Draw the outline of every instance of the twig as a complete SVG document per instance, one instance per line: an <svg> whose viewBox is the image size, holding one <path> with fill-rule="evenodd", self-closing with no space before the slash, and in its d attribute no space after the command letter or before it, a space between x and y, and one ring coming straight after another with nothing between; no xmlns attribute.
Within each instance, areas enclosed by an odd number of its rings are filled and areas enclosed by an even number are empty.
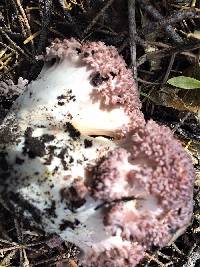
<svg viewBox="0 0 200 267"><path fill-rule="evenodd" d="M26 14L23 8L20 0L16 0L16 3L22 16L24 24L25 25L27 29L26 30L26 37L27 37L32 35L31 30L28 19L27 18ZM33 40L31 40L32 52L35 53L34 43Z"/></svg>
<svg viewBox="0 0 200 267"><path fill-rule="evenodd" d="M164 18L158 11L158 10L153 7L148 0L136 0L142 9L148 14L156 20L158 21L162 21ZM177 34L171 25L167 25L163 27L166 33L175 43L180 45L184 43L184 42L181 37Z"/></svg>
<svg viewBox="0 0 200 267"><path fill-rule="evenodd" d="M149 259L148 260L147 264L144 266L147 267L148 266L148 262L149 263L152 261L158 264L159 267L165 267L165 265L157 259L157 255L156 254L152 255L150 255L150 254L146 252L145 254L145 258Z"/></svg>
<svg viewBox="0 0 200 267"><path fill-rule="evenodd" d="M25 26L27 27L27 34L31 35L31 30L27 17L25 12L21 4L21 1L20 0L16 0L16 2L18 6L20 12L23 18Z"/></svg>
<svg viewBox="0 0 200 267"><path fill-rule="evenodd" d="M18 11L17 5L15 0L10 1L12 2L13 7L15 10L17 17L18 20L22 31L23 36L24 36L25 39L26 37L26 33L23 22L21 15L19 13L19 9Z"/></svg>
<svg viewBox="0 0 200 267"><path fill-rule="evenodd" d="M58 2L63 11L66 21L67 19L66 23L67 23L72 26L73 26L73 31L76 36L80 39L81 39L81 33L79 27L79 23L77 22L75 17L72 17L68 10L66 9L64 5L64 1L62 0L58 0Z"/></svg>
<svg viewBox="0 0 200 267"><path fill-rule="evenodd" d="M173 241L172 244L173 249L181 255L185 255L184 254L177 246Z"/></svg>
<svg viewBox="0 0 200 267"><path fill-rule="evenodd" d="M0 266L3 266L1 267L6 266L11 266L10 263L11 259L14 258L15 255L17 251L15 250L13 250L8 253L7 254L0 262Z"/></svg>
<svg viewBox="0 0 200 267"><path fill-rule="evenodd" d="M191 9L186 11L185 10L174 13L176 14L169 15L171 16L164 18L163 16L162 20L160 20L157 22L150 23L150 24L146 26L142 29L143 33L143 34L147 34L149 32L154 32L160 29L167 27L167 25L171 25L182 21L186 19L190 19L193 18L198 17L198 14L195 9Z"/></svg>
<svg viewBox="0 0 200 267"><path fill-rule="evenodd" d="M138 82L139 82L150 85L161 85L161 83L156 82L152 82L144 80L140 78L138 78Z"/></svg>
<svg viewBox="0 0 200 267"><path fill-rule="evenodd" d="M109 7L114 1L115 0L108 0L104 6L100 11L94 18L89 25L84 31L83 33L83 37L85 37L89 32L92 28L97 22L99 19L103 14Z"/></svg>
<svg viewBox="0 0 200 267"><path fill-rule="evenodd" d="M135 38L137 33L136 30L135 13L135 0L128 0L128 4L129 22L129 29L130 47L131 57L132 63L133 75L136 81L137 81L137 73L136 56L136 42Z"/></svg>
<svg viewBox="0 0 200 267"><path fill-rule="evenodd" d="M21 64L22 60L21 58L20 60L13 65L11 66L13 67L7 68L7 70L3 72L5 73L0 74L0 80L2 80L4 76L8 75L11 76L10 73L11 71L15 69L15 68ZM1 202L1 198L0 201L1 205L2 203Z"/></svg>
<svg viewBox="0 0 200 267"><path fill-rule="evenodd" d="M61 255L57 256L48 258L48 259L43 260L36 262L33 263L34 266L42 265L42 266L47 263L48 263L48 265L49 267L50 263L56 263L58 261L69 259L69 257L68 253L64 253Z"/></svg>
<svg viewBox="0 0 200 267"><path fill-rule="evenodd" d="M9 28L3 28L5 27L1 28L10 36L16 38L18 38L23 39L24 37L25 36L21 33L11 31Z"/></svg>
<svg viewBox="0 0 200 267"><path fill-rule="evenodd" d="M20 47L6 34L0 26L0 33L8 40L11 45L12 46L19 52L25 56L30 62L35 63L36 60L31 57L33 56L29 56L27 52L26 52Z"/></svg>
<svg viewBox="0 0 200 267"><path fill-rule="evenodd" d="M182 266L184 267L193 267L197 266L196 264L197 262L200 258L200 250L196 244L195 243L191 250L188 256L188 258L187 263Z"/></svg>
<svg viewBox="0 0 200 267"><path fill-rule="evenodd" d="M52 0L39 0L42 12L42 21L40 33L40 37L38 42L37 51L37 55L40 55L43 51L44 50L46 45L47 37L49 30L50 26L50 22L52 11ZM38 67L37 65L33 65L30 70L28 77L29 80L32 80L36 71Z"/></svg>
<svg viewBox="0 0 200 267"><path fill-rule="evenodd" d="M189 6L180 6L175 4L171 4L171 7L174 7L179 9L186 10L191 9L191 7ZM195 6L195 10L198 12L200 12L200 9L196 7Z"/></svg>
<svg viewBox="0 0 200 267"><path fill-rule="evenodd" d="M14 218L14 222L17 235L18 243L22 244L23 240L22 239L22 232L20 223L19 223L17 218ZM21 248L19 248L20 260L20 265L23 266L23 249Z"/></svg>
<svg viewBox="0 0 200 267"><path fill-rule="evenodd" d="M27 255L26 251L23 247L22 251L23 253L23 267L29 267L30 265Z"/></svg>
<svg viewBox="0 0 200 267"><path fill-rule="evenodd" d="M15 242L10 241L2 239L0 239L0 243L4 243L10 245L14 245L14 246L18 244Z"/></svg>
<svg viewBox="0 0 200 267"><path fill-rule="evenodd" d="M41 0L39 1L41 6L42 12L42 27L40 35L40 38L38 44L37 50L37 54L41 54L44 48L45 48L46 42L50 21L52 10L52 0Z"/></svg>
<svg viewBox="0 0 200 267"><path fill-rule="evenodd" d="M169 64L166 72L163 80L163 84L165 84L167 81L169 77L172 67L173 66L176 55L176 53L173 53L175 54L171 54L173 55L171 56Z"/></svg>
<svg viewBox="0 0 200 267"><path fill-rule="evenodd" d="M186 120L191 116L191 112L188 112L180 121L180 122L175 125L172 130L173 134L174 133L184 124L185 120Z"/></svg>
<svg viewBox="0 0 200 267"><path fill-rule="evenodd" d="M149 53L148 52L147 58L162 58L166 56L170 56L174 54L175 53L181 53L183 52L195 50L200 48L200 46L199 42L196 42L192 43L187 43L184 45L179 46L175 47L171 47L164 49L155 52Z"/></svg>
<svg viewBox="0 0 200 267"><path fill-rule="evenodd" d="M64 13L65 17L66 18L67 18L69 23L73 24L73 19L71 15L67 10L64 5L64 0L58 0L58 2Z"/></svg>

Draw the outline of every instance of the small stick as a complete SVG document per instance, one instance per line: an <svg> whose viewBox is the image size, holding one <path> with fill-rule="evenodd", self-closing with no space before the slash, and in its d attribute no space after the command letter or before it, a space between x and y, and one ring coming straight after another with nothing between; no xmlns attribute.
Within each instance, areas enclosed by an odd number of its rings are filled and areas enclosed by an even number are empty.
<svg viewBox="0 0 200 267"><path fill-rule="evenodd" d="M0 32L9 42L12 47L13 45L13 49L14 48L28 59L30 62L35 63L35 59L34 59L30 56L29 56L27 52L26 52L13 41L4 31L0 26Z"/></svg>
<svg viewBox="0 0 200 267"><path fill-rule="evenodd" d="M153 7L148 0L136 0L142 9L148 14L156 20L159 21L163 20L164 18L158 11L158 10ZM178 35L171 25L165 25L164 28L166 33L175 43L180 45L184 43L183 39Z"/></svg>
<svg viewBox="0 0 200 267"><path fill-rule="evenodd" d="M58 0L58 2L60 6L63 11L65 19L66 19L66 23L72 26L73 26L73 33L79 38L77 39L81 39L81 35L79 27L78 22L77 22L75 17L72 17L72 16L69 12L65 7L64 5L64 1L62 0Z"/></svg>
<svg viewBox="0 0 200 267"><path fill-rule="evenodd" d="M24 26L22 17L19 13L19 11L17 7L16 1L14 0L12 0L11 3L12 3L16 13L17 17L18 20L22 31L22 33L25 39L26 36L26 32Z"/></svg>
<svg viewBox="0 0 200 267"><path fill-rule="evenodd" d="M171 25L182 21L186 19L198 18L199 16L196 10L194 9L190 9L192 10L186 10L180 11L169 16L165 18L163 16L162 20L157 21L159 22L154 22L149 25L145 26L142 30L143 34L147 34L149 32L154 32L163 28L167 27L167 25Z"/></svg>
<svg viewBox="0 0 200 267"><path fill-rule="evenodd" d="M130 48L132 64L133 74L136 81L137 79L137 73L136 56L136 41L135 39L137 34L136 30L135 13L135 0L128 0L128 4L129 20L129 30L130 44Z"/></svg>
<svg viewBox="0 0 200 267"><path fill-rule="evenodd" d="M16 2L18 7L23 19L23 21L27 29L26 34L27 32L26 37L27 37L32 35L31 30L28 19L27 18L26 14L23 8L20 0L17 0ZM34 50L33 41L31 41L33 52Z"/></svg>
<svg viewBox="0 0 200 267"><path fill-rule="evenodd" d="M50 21L52 10L52 0L41 0L38 2L40 2L42 9L42 28L40 34L40 38L38 44L37 50L37 54L41 54L46 44L47 35L48 33L48 29Z"/></svg>
<svg viewBox="0 0 200 267"><path fill-rule="evenodd" d="M176 53L173 53L170 60L167 70L162 83L165 84L166 83L168 79L173 66L176 55Z"/></svg>
<svg viewBox="0 0 200 267"><path fill-rule="evenodd" d="M92 28L97 22L99 19L103 14L106 10L107 9L108 9L110 5L115 1L113 0L108 0L107 2L97 15L96 15L87 28L84 30L83 35L84 36L86 36Z"/></svg>

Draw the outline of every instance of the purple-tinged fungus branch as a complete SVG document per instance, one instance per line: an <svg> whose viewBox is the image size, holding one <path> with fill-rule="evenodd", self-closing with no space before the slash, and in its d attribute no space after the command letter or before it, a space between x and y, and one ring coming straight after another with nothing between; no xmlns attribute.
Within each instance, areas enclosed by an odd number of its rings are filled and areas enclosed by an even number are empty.
<svg viewBox="0 0 200 267"><path fill-rule="evenodd" d="M191 162L181 146L173 137L170 131L152 121L145 124L137 90L131 72L114 47L107 47L102 42L82 43L72 39L61 41L56 39L48 49L44 61L44 67L36 80L31 82L17 99L0 127L0 172L1 178L0 193L15 208L20 208L25 217L36 223L49 233L55 233L65 240L73 243L79 247L82 252L79 259L83 267L134 267L144 256L144 252L154 245L162 247L168 243L175 231L185 228L191 218L192 208L192 190L194 174Z"/></svg>

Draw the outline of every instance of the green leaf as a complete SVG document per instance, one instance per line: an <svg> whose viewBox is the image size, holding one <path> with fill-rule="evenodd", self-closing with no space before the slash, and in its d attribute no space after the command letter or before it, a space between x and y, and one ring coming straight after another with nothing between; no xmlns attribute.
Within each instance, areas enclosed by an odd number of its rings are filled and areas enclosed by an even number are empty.
<svg viewBox="0 0 200 267"><path fill-rule="evenodd" d="M196 79L190 77L182 76L177 76L179 77L175 77L168 80L167 83L176 87L183 89L196 89L200 88L200 81Z"/></svg>

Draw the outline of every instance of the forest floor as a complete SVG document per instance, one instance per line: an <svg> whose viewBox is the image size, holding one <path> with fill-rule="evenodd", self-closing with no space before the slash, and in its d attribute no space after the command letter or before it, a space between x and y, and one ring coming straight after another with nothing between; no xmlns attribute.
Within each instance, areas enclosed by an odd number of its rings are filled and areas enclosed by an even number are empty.
<svg viewBox="0 0 200 267"><path fill-rule="evenodd" d="M74 37L80 40L97 40L116 47L125 60L127 64L133 71L133 75L137 80L144 112L146 119L151 118L161 124L169 126L191 156L193 161L197 176L194 191L194 211L192 221L185 233L174 242L161 250L157 250L146 253L145 259L137 267L200 267L200 89L181 89L166 83L169 79L179 76L192 77L200 81L200 1L190 0L159 0L155 1L143 0L23 0L0 0L0 81L7 81L12 80L15 84L20 76L30 81L36 78L42 67L36 58L45 52L45 48L56 38L65 38ZM0 197L0 267L11 266L30 267L34 266L43 267L52 266L57 267L76 266L77 249L72 245L62 242L55 236L49 236L40 230L32 227L17 216L17 211L13 212L7 206ZM0 121L3 119L17 96L4 95L0 89Z"/></svg>

